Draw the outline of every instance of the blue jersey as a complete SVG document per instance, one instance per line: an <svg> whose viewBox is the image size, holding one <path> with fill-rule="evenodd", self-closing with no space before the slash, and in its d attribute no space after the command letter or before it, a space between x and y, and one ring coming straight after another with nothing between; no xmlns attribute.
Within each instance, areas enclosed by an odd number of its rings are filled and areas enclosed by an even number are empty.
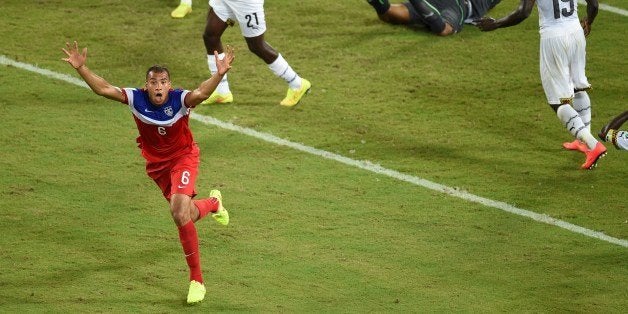
<svg viewBox="0 0 628 314"><path fill-rule="evenodd" d="M158 162L173 159L188 153L193 148L194 142L189 126L189 115L190 109L184 105L184 101L185 97L189 91L178 89L169 91L167 100L162 106L156 106L150 102L148 94L145 90L136 88L124 88L123 90L127 98L127 103L133 115L140 135L137 140L142 151L143 156L150 162Z"/></svg>

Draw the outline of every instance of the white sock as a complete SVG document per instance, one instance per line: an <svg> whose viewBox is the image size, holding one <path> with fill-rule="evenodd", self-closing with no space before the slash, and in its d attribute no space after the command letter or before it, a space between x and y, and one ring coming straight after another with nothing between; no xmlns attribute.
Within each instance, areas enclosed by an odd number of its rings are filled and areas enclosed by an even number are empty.
<svg viewBox="0 0 628 314"><path fill-rule="evenodd" d="M192 6L192 0L180 0L180 4L188 4L186 5Z"/></svg>
<svg viewBox="0 0 628 314"><path fill-rule="evenodd" d="M230 90L227 78L227 74L225 74L220 82L217 87L216 90L219 94L225 94L230 92ZM208 59L207 60L209 69L212 74L212 75L216 73L217 73L217 69L215 57L212 53L211 55L207 55ZM221 52L218 56L221 61L223 57L224 59L225 54Z"/></svg>
<svg viewBox="0 0 628 314"><path fill-rule="evenodd" d="M576 92L573 100L573 108L577 111L588 131L590 132L591 128L591 106L590 99L586 91L580 91Z"/></svg>
<svg viewBox="0 0 628 314"><path fill-rule="evenodd" d="M294 71L280 53L276 60L270 64L268 66L275 75L284 79L288 83L290 88L295 90L301 88L301 77Z"/></svg>
<svg viewBox="0 0 628 314"><path fill-rule="evenodd" d="M579 115L572 107L571 105L566 104L560 106L557 111L557 115L559 119L571 134L578 139L587 144L590 149L594 149L598 142L587 129Z"/></svg>

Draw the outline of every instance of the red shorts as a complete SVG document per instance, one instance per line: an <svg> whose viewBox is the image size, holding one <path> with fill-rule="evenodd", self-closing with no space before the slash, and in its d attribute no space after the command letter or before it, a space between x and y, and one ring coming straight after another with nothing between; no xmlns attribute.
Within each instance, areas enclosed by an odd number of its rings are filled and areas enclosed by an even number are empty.
<svg viewBox="0 0 628 314"><path fill-rule="evenodd" d="M195 183L197 177L200 151L195 144L194 147L189 153L175 159L161 162L147 162L146 169L148 176L154 180L161 190L164 197L170 202L171 194L184 194L192 197L196 196Z"/></svg>

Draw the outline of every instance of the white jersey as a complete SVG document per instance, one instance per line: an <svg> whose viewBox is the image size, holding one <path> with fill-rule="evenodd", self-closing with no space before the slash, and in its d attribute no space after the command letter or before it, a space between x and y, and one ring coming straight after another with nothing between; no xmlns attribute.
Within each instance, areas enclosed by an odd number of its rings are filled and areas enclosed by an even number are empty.
<svg viewBox="0 0 628 314"><path fill-rule="evenodd" d="M539 24L541 37L553 37L574 31L581 28L577 11L577 0L537 0L537 6L539 14Z"/></svg>

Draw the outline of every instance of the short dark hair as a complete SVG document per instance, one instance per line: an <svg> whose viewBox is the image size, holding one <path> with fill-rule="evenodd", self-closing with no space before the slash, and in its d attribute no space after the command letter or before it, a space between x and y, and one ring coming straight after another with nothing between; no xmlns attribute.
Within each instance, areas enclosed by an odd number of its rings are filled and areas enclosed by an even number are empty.
<svg viewBox="0 0 628 314"><path fill-rule="evenodd" d="M168 69L164 66L158 65L152 65L146 72L146 79L147 79L150 72L158 73L162 73L165 72L168 76L168 78L170 78L170 74Z"/></svg>

